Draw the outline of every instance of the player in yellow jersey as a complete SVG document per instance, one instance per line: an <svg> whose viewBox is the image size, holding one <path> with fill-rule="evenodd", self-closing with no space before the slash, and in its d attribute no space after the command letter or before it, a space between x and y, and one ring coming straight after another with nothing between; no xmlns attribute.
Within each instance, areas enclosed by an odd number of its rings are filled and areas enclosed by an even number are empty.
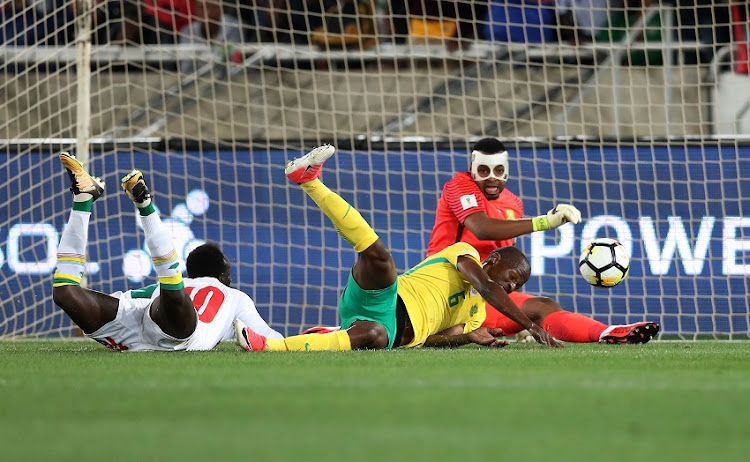
<svg viewBox="0 0 750 462"><path fill-rule="evenodd" d="M483 297L468 281L458 266L481 266L478 253L471 245L464 243L457 243L430 257L397 278L397 303L404 305L408 321L404 323L408 329L397 346L413 347L428 346L448 346L460 344L461 335L477 331L486 317ZM530 268L525 256L516 247L509 247L507 251L500 250L492 255L492 262L488 258L486 270L492 268L501 270L496 279L506 285L506 293L522 285L529 278ZM488 329L489 333L503 334L495 329ZM472 263L458 263L465 259ZM483 330L476 333L484 335ZM452 341L452 336L459 336Z"/></svg>
<svg viewBox="0 0 750 462"><path fill-rule="evenodd" d="M505 315L522 325L543 345L561 347L550 335L524 315L507 295L527 282L530 275L530 265L523 253L515 247L506 247L493 252L482 263L475 248L465 243L457 243L433 255L401 276L397 276L396 268L390 251L356 209L322 183L319 178L323 163L336 151L333 146L325 145L314 149L304 156L289 162L285 170L287 177L301 187L331 220L339 234L359 253L339 302L341 330L325 333L313 333L278 339L270 339L255 332L239 320L235 321L236 341L247 351L273 350L280 351L375 349L403 347L452 347L473 343L496 347L509 344L497 339L503 330L480 327L486 316L485 300Z"/></svg>

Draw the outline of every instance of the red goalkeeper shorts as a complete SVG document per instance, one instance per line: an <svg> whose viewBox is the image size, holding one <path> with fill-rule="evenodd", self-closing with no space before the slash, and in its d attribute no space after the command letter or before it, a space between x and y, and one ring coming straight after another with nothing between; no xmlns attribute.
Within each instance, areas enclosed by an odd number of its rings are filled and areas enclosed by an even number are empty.
<svg viewBox="0 0 750 462"><path fill-rule="evenodd" d="M487 316L482 326L490 328L501 328L507 337L516 334L524 329L521 325L512 320L500 312L489 304L486 304L486 308ZM519 307L527 300L537 296L519 292L512 292L508 295L514 303Z"/></svg>

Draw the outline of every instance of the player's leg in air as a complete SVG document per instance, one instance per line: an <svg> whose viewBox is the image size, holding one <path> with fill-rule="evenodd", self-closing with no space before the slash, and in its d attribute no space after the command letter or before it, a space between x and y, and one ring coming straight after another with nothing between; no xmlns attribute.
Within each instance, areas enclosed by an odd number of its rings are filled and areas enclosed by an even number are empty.
<svg viewBox="0 0 750 462"><path fill-rule="evenodd" d="M85 268L85 255L88 232L88 225L93 203L103 192L103 184L99 179L89 175L76 157L64 152L58 156L68 173L72 184L71 189L74 195L74 204L68 224L63 231L58 251L58 262L53 285L53 300L85 333L92 334L116 318L120 300L109 295L79 287ZM134 171L123 179L122 184L128 195L135 203L141 216L148 246L160 281L160 296L155 299L150 308L150 317L163 332L177 339L188 338L193 332L197 324L197 314L189 297L183 288L182 277L170 237L151 203L150 196L140 171Z"/></svg>
<svg viewBox="0 0 750 462"><path fill-rule="evenodd" d="M141 219L146 240L159 281L159 295L150 306L149 313L151 319L164 333L177 339L185 339L191 336L196 328L198 320L197 313L191 300L184 288L183 279L177 254L174 248L171 236L158 215L151 199L151 195L140 171L135 169L122 179L122 186L130 199L134 202Z"/></svg>
<svg viewBox="0 0 750 462"><path fill-rule="evenodd" d="M266 339L239 323L235 323L238 344L247 350L328 350L379 349L391 347L396 330L397 276L396 268L390 251L356 209L322 183L319 178L323 163L335 152L335 148L328 144L314 149L304 156L288 163L285 172L289 179L300 186L331 220L339 234L358 252L358 258L352 269L348 283L341 297L339 308L342 324L341 330L324 333L314 333L288 337L283 340Z"/></svg>
<svg viewBox="0 0 750 462"><path fill-rule="evenodd" d="M529 318L548 332L555 338L562 341L580 343L597 342L614 344L627 343L645 343L651 340L659 331L659 324L652 322L640 322L624 325L607 325L585 315L565 311L557 301L546 297L541 297L519 292L512 292L509 296ZM506 336L514 335L524 328L488 305L487 309L488 315L482 326L501 328Z"/></svg>
<svg viewBox="0 0 750 462"><path fill-rule="evenodd" d="M89 175L78 160L67 152L59 153L59 158L69 175L71 182L71 191L73 195L73 205L68 222L63 231L57 254L57 264L53 285L53 300L71 319L79 327L87 334L93 333L106 324L114 320L117 314L119 299L112 296L80 287L85 270L85 258L88 234L88 227L93 204L103 193L103 183L100 179Z"/></svg>

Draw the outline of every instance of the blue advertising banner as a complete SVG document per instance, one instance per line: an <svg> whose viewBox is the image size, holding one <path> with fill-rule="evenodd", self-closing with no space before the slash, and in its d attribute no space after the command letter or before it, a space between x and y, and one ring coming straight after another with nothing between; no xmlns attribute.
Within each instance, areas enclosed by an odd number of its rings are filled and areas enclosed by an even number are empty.
<svg viewBox="0 0 750 462"><path fill-rule="evenodd" d="M662 323L664 333L693 338L698 336L747 338L750 331L750 148L672 146L668 147L530 148L512 152L508 188L523 199L526 217L545 213L558 203L572 203L582 211L584 223L519 238L517 244L530 257L533 275L524 291L557 298L564 308L593 316L611 324L649 319ZM131 203L119 190L119 178L135 166L143 170L155 194L155 201L182 257L206 240L218 242L233 263L233 285L251 295L263 316L276 328L289 335L311 325L335 324L338 296L356 256L300 188L287 182L282 170L286 157L300 154L281 151L246 151L123 153L93 153L90 169L108 182L107 194L95 204L90 227L87 286L106 293L144 286L157 281ZM0 335L70 333L70 322L52 302L51 292L57 245L71 206L67 177L54 156L24 153L4 163L11 171L0 187L7 201L0 227ZM468 154L442 151L340 152L325 165L323 180L363 213L391 249L400 272L418 263L424 256L443 184L468 165ZM613 237L623 243L632 257L629 277L611 290L589 286L577 271L581 247L595 237Z"/></svg>

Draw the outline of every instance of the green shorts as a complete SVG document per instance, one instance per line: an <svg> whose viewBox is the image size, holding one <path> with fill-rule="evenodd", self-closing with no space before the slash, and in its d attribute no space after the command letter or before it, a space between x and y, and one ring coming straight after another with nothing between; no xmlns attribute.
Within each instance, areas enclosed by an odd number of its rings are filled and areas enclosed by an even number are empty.
<svg viewBox="0 0 750 462"><path fill-rule="evenodd" d="M339 303L339 312L341 319L341 330L348 329L357 320L378 322L384 326L388 335L388 349L392 349L397 329L396 309L397 305L397 281L387 288L374 290L364 290L357 284L350 271L348 283L341 295Z"/></svg>

